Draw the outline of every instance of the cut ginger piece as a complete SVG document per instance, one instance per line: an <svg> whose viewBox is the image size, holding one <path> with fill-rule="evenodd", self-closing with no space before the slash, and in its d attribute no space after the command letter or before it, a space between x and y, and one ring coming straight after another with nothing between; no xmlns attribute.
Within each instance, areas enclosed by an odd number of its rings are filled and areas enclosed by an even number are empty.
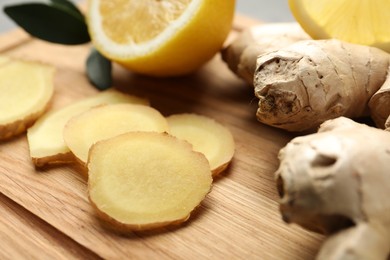
<svg viewBox="0 0 390 260"><path fill-rule="evenodd" d="M0 66L4 64L8 63L12 60L11 59L5 56L0 56Z"/></svg>
<svg viewBox="0 0 390 260"><path fill-rule="evenodd" d="M82 164L86 164L88 157L88 153L91 146L98 141L110 138L120 134L132 131L143 131L168 132L168 124L164 116L158 111L151 107L142 105L126 104L112 104L93 108L79 115L74 117L65 125L64 132L64 141L71 151Z"/></svg>
<svg viewBox="0 0 390 260"><path fill-rule="evenodd" d="M177 137L185 140L192 144L195 150L204 154L209 162L214 177L226 169L233 157L235 150L235 145L233 137L230 131L224 126L212 119L208 117L195 114L186 114L178 114L167 117L168 124L170 129L169 133Z"/></svg>
<svg viewBox="0 0 390 260"><path fill-rule="evenodd" d="M12 59L0 55L0 140L5 140L22 133L36 121L45 111L49 104L52 97L54 88L53 79L55 71L54 67L37 62Z"/></svg>
<svg viewBox="0 0 390 260"><path fill-rule="evenodd" d="M144 132L131 132L99 142L92 146L89 156L88 165L88 192L91 203L97 211L97 215L114 229L121 232L135 230L146 230L181 223L188 220L192 211L199 205L210 191L212 186L212 177L208 161L203 154L194 151L189 143L174 137L166 133Z"/></svg>
<svg viewBox="0 0 390 260"><path fill-rule="evenodd" d="M109 90L107 91L101 92L91 97L83 99L74 103L54 111L50 111L40 118L37 121L30 129L29 127L27 134L30 152L30 155L34 164L39 167L49 164L62 163L72 161L73 157L63 139L63 130L66 123L73 117L93 107L104 104L125 103L139 104L148 105L149 103L146 99L126 94L113 90Z"/></svg>

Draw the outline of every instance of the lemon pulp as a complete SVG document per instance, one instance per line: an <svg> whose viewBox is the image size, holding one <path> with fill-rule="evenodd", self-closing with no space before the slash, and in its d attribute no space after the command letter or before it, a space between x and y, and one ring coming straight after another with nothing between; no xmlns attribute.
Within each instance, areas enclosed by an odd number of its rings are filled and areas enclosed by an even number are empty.
<svg viewBox="0 0 390 260"><path fill-rule="evenodd" d="M168 27L170 23L180 17L191 1L192 0L174 0L170 1L152 0L145 0L141 1L133 0L112 0L110 1L101 1L99 10L101 14L104 14L102 22L103 30L110 39L117 43L122 44L141 43L151 40L161 33L164 29Z"/></svg>
<svg viewBox="0 0 390 260"><path fill-rule="evenodd" d="M113 0L88 0L87 20L89 31L94 45L98 51L111 60L120 64L131 71L152 76L177 76L194 72L219 52L231 28L235 7L235 0Z"/></svg>
<svg viewBox="0 0 390 260"><path fill-rule="evenodd" d="M320 0L316 1L308 0L289 0L290 8L294 16L304 29L312 38L317 39L335 38L349 42L358 44L369 45L381 48L390 52L390 26L388 26L390 19L389 13L390 7L390 1L384 0Z"/></svg>

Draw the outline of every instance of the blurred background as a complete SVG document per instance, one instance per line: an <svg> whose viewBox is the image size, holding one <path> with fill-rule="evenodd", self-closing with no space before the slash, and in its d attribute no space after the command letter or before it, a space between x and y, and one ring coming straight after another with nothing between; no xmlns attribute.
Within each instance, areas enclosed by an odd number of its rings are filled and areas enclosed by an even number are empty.
<svg viewBox="0 0 390 260"><path fill-rule="evenodd" d="M289 9L288 4L288 0L236 0L236 9L239 13L247 15L265 22L284 22L295 21Z"/></svg>
<svg viewBox="0 0 390 260"><path fill-rule="evenodd" d="M236 9L238 13L246 15L257 19L266 22L278 22L293 21L293 18L289 10L287 0L236 0ZM0 0L0 6L1 10L0 15L0 32L4 32L13 28L15 28L15 24L6 17L2 11L3 7L6 5L12 5L17 3L28 2L46 2L43 0ZM77 0L73 0L73 2L78 2Z"/></svg>

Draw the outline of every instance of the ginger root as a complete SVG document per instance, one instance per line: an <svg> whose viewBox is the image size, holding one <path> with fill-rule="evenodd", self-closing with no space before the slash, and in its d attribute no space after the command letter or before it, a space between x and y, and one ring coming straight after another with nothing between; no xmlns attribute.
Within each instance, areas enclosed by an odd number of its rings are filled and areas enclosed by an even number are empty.
<svg viewBox="0 0 390 260"><path fill-rule="evenodd" d="M110 104L93 108L71 118L66 124L63 131L63 137L66 145L81 164L85 165L87 161L90 147L95 143L127 132L136 131L168 132L168 123L164 116L158 111L150 106L130 104Z"/></svg>
<svg viewBox="0 0 390 260"><path fill-rule="evenodd" d="M388 131L390 131L390 116L389 116L385 123L385 129Z"/></svg>
<svg viewBox="0 0 390 260"><path fill-rule="evenodd" d="M290 131L303 131L315 129L324 121L341 116L356 118L371 115L377 126L383 128L385 121L390 113L390 80L386 80L389 71L390 55L377 48L347 43L337 40L301 40L277 50L261 54L255 52L248 54L251 58L243 56L244 51L238 52L230 52L232 57L236 54L235 59L229 57L228 61L240 60L236 68L253 66L253 59L256 59L256 68L252 74L252 70L246 70L253 82L255 95L259 100L259 106L256 115L260 122ZM259 33L255 40L247 40L245 35L240 36L236 41L243 41L248 44L240 43L248 49L253 49L268 41L268 34L264 33L262 38ZM280 34L282 39L286 34ZM230 46L224 52L234 47ZM237 74L242 76L237 68ZM290 31L296 30L292 26ZM277 39L277 35L270 38Z"/></svg>
<svg viewBox="0 0 390 260"><path fill-rule="evenodd" d="M97 94L88 98L83 99L59 109L50 111L36 121L36 122L27 132L27 136L31 158L36 167L41 167L48 164L55 164L67 162L71 162L73 158L69 149L63 139L63 130L65 125L72 117L82 113L91 108L100 105L107 104L124 103L141 104L145 105L150 104L148 100L138 97L126 94L113 90L108 90Z"/></svg>
<svg viewBox="0 0 390 260"><path fill-rule="evenodd" d="M298 42L283 49L263 55L258 58L254 81L255 89L255 94L259 99L259 107L256 114L259 121L273 126L291 131L303 131L318 127L323 122L329 119L344 116L351 118L356 118L368 115L368 103L371 97L379 90L386 80L390 59L390 55L377 48L347 43L336 40L310 40Z"/></svg>
<svg viewBox="0 0 390 260"><path fill-rule="evenodd" d="M214 177L221 173L227 168L233 157L235 149L235 145L233 137L229 130L225 126L208 117L195 114L177 114L167 117L167 121L169 126L169 133L174 136L187 141L193 145L194 150L203 153L208 160Z"/></svg>
<svg viewBox="0 0 390 260"><path fill-rule="evenodd" d="M54 67L31 61L24 61L11 59L0 55L0 140L5 140L22 133L36 121L45 111L48 106L53 94L54 88L53 80L55 71Z"/></svg>
<svg viewBox="0 0 390 260"><path fill-rule="evenodd" d="M349 119L342 117L334 120L329 120L322 124L317 133L293 139L279 153L280 165L276 173L277 187L281 197L280 210L285 221L289 223L296 223L307 229L329 235L318 255L318 259L336 260L347 259L386 259L390 252L390 206L388 199L390 192L390 132L356 123Z"/></svg>
<svg viewBox="0 0 390 260"><path fill-rule="evenodd" d="M88 183L89 198L99 217L112 228L120 232L152 229L181 223L189 219L190 214L201 202L211 190L212 178L209 163L203 154L193 151L189 143L164 133L146 132L131 132L96 143L91 149L88 161L89 176Z"/></svg>
<svg viewBox="0 0 390 260"><path fill-rule="evenodd" d="M256 60L259 55L280 49L301 40L311 39L303 30L298 23L264 23L266 24L261 24L250 27L245 30L226 48L222 50L222 57L232 71L245 80L248 84L253 85L253 77L256 67Z"/></svg>
<svg viewBox="0 0 390 260"><path fill-rule="evenodd" d="M371 116L375 123L377 127L382 128L386 128L385 124L390 114L390 76L388 73L387 79L380 89L373 95L368 104L369 107L371 112ZM390 69L390 67L388 72L389 74Z"/></svg>

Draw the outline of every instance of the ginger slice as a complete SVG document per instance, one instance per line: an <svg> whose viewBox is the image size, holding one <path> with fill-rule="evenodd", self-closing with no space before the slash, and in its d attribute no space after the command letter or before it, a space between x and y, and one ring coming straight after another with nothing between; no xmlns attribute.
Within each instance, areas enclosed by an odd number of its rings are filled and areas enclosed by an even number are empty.
<svg viewBox="0 0 390 260"><path fill-rule="evenodd" d="M191 145L187 142L174 137L166 133L144 132L130 132L97 143L91 147L88 162L89 177L88 182L89 198L99 217L107 222L117 231L142 230L157 228L169 225L182 223L188 219L191 213L201 202L211 190L212 178L208 161L203 154L193 151Z"/></svg>
<svg viewBox="0 0 390 260"><path fill-rule="evenodd" d="M164 132L168 131L168 124L164 116L154 108L142 105L126 104L112 104L93 108L79 115L74 117L65 125L64 132L64 141L71 151L82 164L86 164L88 157L88 153L91 146L98 141L110 138L120 134L132 131L147 131Z"/></svg>
<svg viewBox="0 0 390 260"><path fill-rule="evenodd" d="M195 114L178 114L167 117L168 124L170 129L169 133L177 137L185 140L192 144L195 150L204 154L209 161L214 177L226 169L233 157L235 149L235 145L233 137L229 130L224 126L212 119L207 117Z"/></svg>
<svg viewBox="0 0 390 260"><path fill-rule="evenodd" d="M8 63L12 60L11 59L5 56L0 56L0 66Z"/></svg>
<svg viewBox="0 0 390 260"><path fill-rule="evenodd" d="M146 105L150 103L147 100L142 98L126 94L113 90L109 90L107 91L101 92L91 97L86 98L55 111L50 111L43 116L29 129L27 134L31 158L35 165L39 167L47 164L51 164L67 162L72 160L71 154L63 139L63 130L65 125L72 117L81 113L91 108L92 107L104 104L123 103L143 104Z"/></svg>
<svg viewBox="0 0 390 260"><path fill-rule="evenodd" d="M36 62L16 60L5 57L0 57L0 92L2 93L0 96L0 140L5 140L22 133L36 121L38 117L42 115L46 109L52 97L54 88L53 83L53 79L55 70L54 67Z"/></svg>

